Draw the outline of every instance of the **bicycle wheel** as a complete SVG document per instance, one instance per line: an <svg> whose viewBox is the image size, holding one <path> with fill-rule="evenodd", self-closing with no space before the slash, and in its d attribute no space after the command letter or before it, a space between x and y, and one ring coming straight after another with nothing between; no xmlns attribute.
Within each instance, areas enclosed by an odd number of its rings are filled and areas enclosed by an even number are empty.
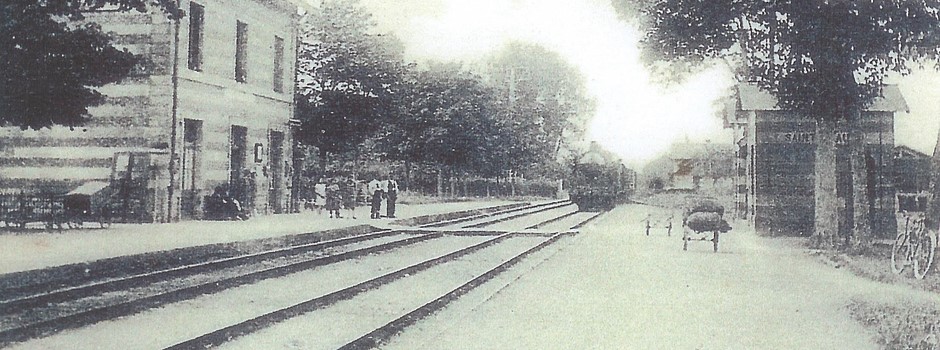
<svg viewBox="0 0 940 350"><path fill-rule="evenodd" d="M932 264L937 243L935 232L924 230L920 239L920 242L915 249L913 262L914 274L915 278L922 280L929 270Z"/></svg>
<svg viewBox="0 0 940 350"><path fill-rule="evenodd" d="M891 270L896 274L901 274L906 268L909 265L910 247L908 240L908 236L907 232L901 232L897 236L892 248L891 255Z"/></svg>

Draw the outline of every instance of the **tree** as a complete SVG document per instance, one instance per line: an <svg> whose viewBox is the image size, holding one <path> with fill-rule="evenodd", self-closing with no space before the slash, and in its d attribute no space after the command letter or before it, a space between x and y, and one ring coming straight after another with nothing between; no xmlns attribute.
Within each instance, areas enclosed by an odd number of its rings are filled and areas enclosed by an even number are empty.
<svg viewBox="0 0 940 350"><path fill-rule="evenodd" d="M556 53L535 44L516 42L507 45L487 62L485 75L489 84L496 90L501 120L515 134L515 139L506 151L506 156L501 158L506 164L505 168L518 170L558 162L560 150L568 145L571 140L579 140L583 135L587 117L593 109L593 101L586 95L583 77L578 70Z"/></svg>
<svg viewBox="0 0 940 350"><path fill-rule="evenodd" d="M165 10L172 19L181 16L172 0L4 0L0 6L0 68L0 120L0 126L15 126L25 129L38 129L59 125L73 127L83 125L89 119L87 108L104 103L104 96L93 89L123 79L139 59L127 50L119 50L112 45L110 37L96 23L83 23L83 13L105 8L121 11L146 11L149 4Z"/></svg>
<svg viewBox="0 0 940 350"><path fill-rule="evenodd" d="M940 1L812 1L808 2L727 0L612 0L624 16L637 14L646 32L641 44L649 62L672 62L684 67L701 67L716 59L728 59L735 68L740 81L753 82L776 96L781 107L802 115L812 116L817 119L815 175L816 216L814 241L820 246L831 247L837 228L837 201L835 191L835 123L842 119L853 125L851 141L855 208L865 199L865 191L859 188L865 183L864 158L859 121L861 113L878 95L888 72L909 73L909 65L937 59L940 55L938 38ZM855 210L855 241L868 239L866 210Z"/></svg>
<svg viewBox="0 0 940 350"><path fill-rule="evenodd" d="M296 115L301 122L299 140L308 145L316 146L320 151L321 166L325 165L326 155L355 150L359 144L379 131L382 123L396 116L398 95L401 88L401 76L408 68L402 60L402 45L390 37L372 33L375 26L370 14L356 1L326 0L317 12L306 15L299 55Z"/></svg>
<svg viewBox="0 0 940 350"><path fill-rule="evenodd" d="M403 110L399 118L391 122L382 140L389 158L410 163L429 163L437 167L439 173L446 168L452 173L484 175L498 173L489 161L497 157L493 153L500 148L498 134L494 91L482 82L481 78L453 64L431 64L429 69L414 72L409 78L401 100Z"/></svg>

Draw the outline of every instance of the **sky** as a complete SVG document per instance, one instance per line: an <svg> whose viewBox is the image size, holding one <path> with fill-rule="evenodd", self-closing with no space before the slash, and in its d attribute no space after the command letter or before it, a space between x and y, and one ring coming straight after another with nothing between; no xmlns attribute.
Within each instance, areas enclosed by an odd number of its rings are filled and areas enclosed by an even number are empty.
<svg viewBox="0 0 940 350"><path fill-rule="evenodd" d="M628 23L619 19L608 0L362 0L379 24L379 32L393 32L405 43L407 59L419 62L430 60L472 62L500 49L508 41L523 41L535 43L557 52L581 71L586 79L586 86L597 107L588 129L588 137L618 155L628 164L640 165L654 158L677 140L731 142L730 131L722 128L717 109L733 84L731 75L719 66L689 78L684 84L665 87L656 83L639 59L638 32ZM896 142L931 154L940 124L940 87L940 72L919 71L907 77L891 80L899 85L911 108L911 113L899 114L896 124Z"/></svg>

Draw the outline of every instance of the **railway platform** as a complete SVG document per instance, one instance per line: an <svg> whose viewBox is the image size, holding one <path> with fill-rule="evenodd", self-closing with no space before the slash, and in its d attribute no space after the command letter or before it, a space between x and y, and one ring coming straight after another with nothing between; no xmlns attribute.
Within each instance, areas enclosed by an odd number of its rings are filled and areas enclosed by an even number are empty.
<svg viewBox="0 0 940 350"><path fill-rule="evenodd" d="M330 218L326 212L306 211L301 213L260 216L244 221L188 221L173 223L141 224L115 224L108 228L90 228L63 230L11 230L0 227L0 274L4 274L117 257L213 244L237 242L283 236L293 234L349 228L365 225L380 227L392 226L393 221L428 215L442 214L489 207L512 203L508 201L493 200L423 204L398 204L397 219L369 219L367 207L358 207L356 220L348 217L336 219Z"/></svg>

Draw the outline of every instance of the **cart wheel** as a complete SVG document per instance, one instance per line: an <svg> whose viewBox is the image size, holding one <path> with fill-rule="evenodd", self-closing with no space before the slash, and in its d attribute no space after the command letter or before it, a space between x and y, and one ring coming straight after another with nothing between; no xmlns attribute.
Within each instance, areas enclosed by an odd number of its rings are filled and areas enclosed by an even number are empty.
<svg viewBox="0 0 940 350"><path fill-rule="evenodd" d="M716 230L714 233L713 244L713 248L714 252L718 252L719 240L719 234Z"/></svg>

